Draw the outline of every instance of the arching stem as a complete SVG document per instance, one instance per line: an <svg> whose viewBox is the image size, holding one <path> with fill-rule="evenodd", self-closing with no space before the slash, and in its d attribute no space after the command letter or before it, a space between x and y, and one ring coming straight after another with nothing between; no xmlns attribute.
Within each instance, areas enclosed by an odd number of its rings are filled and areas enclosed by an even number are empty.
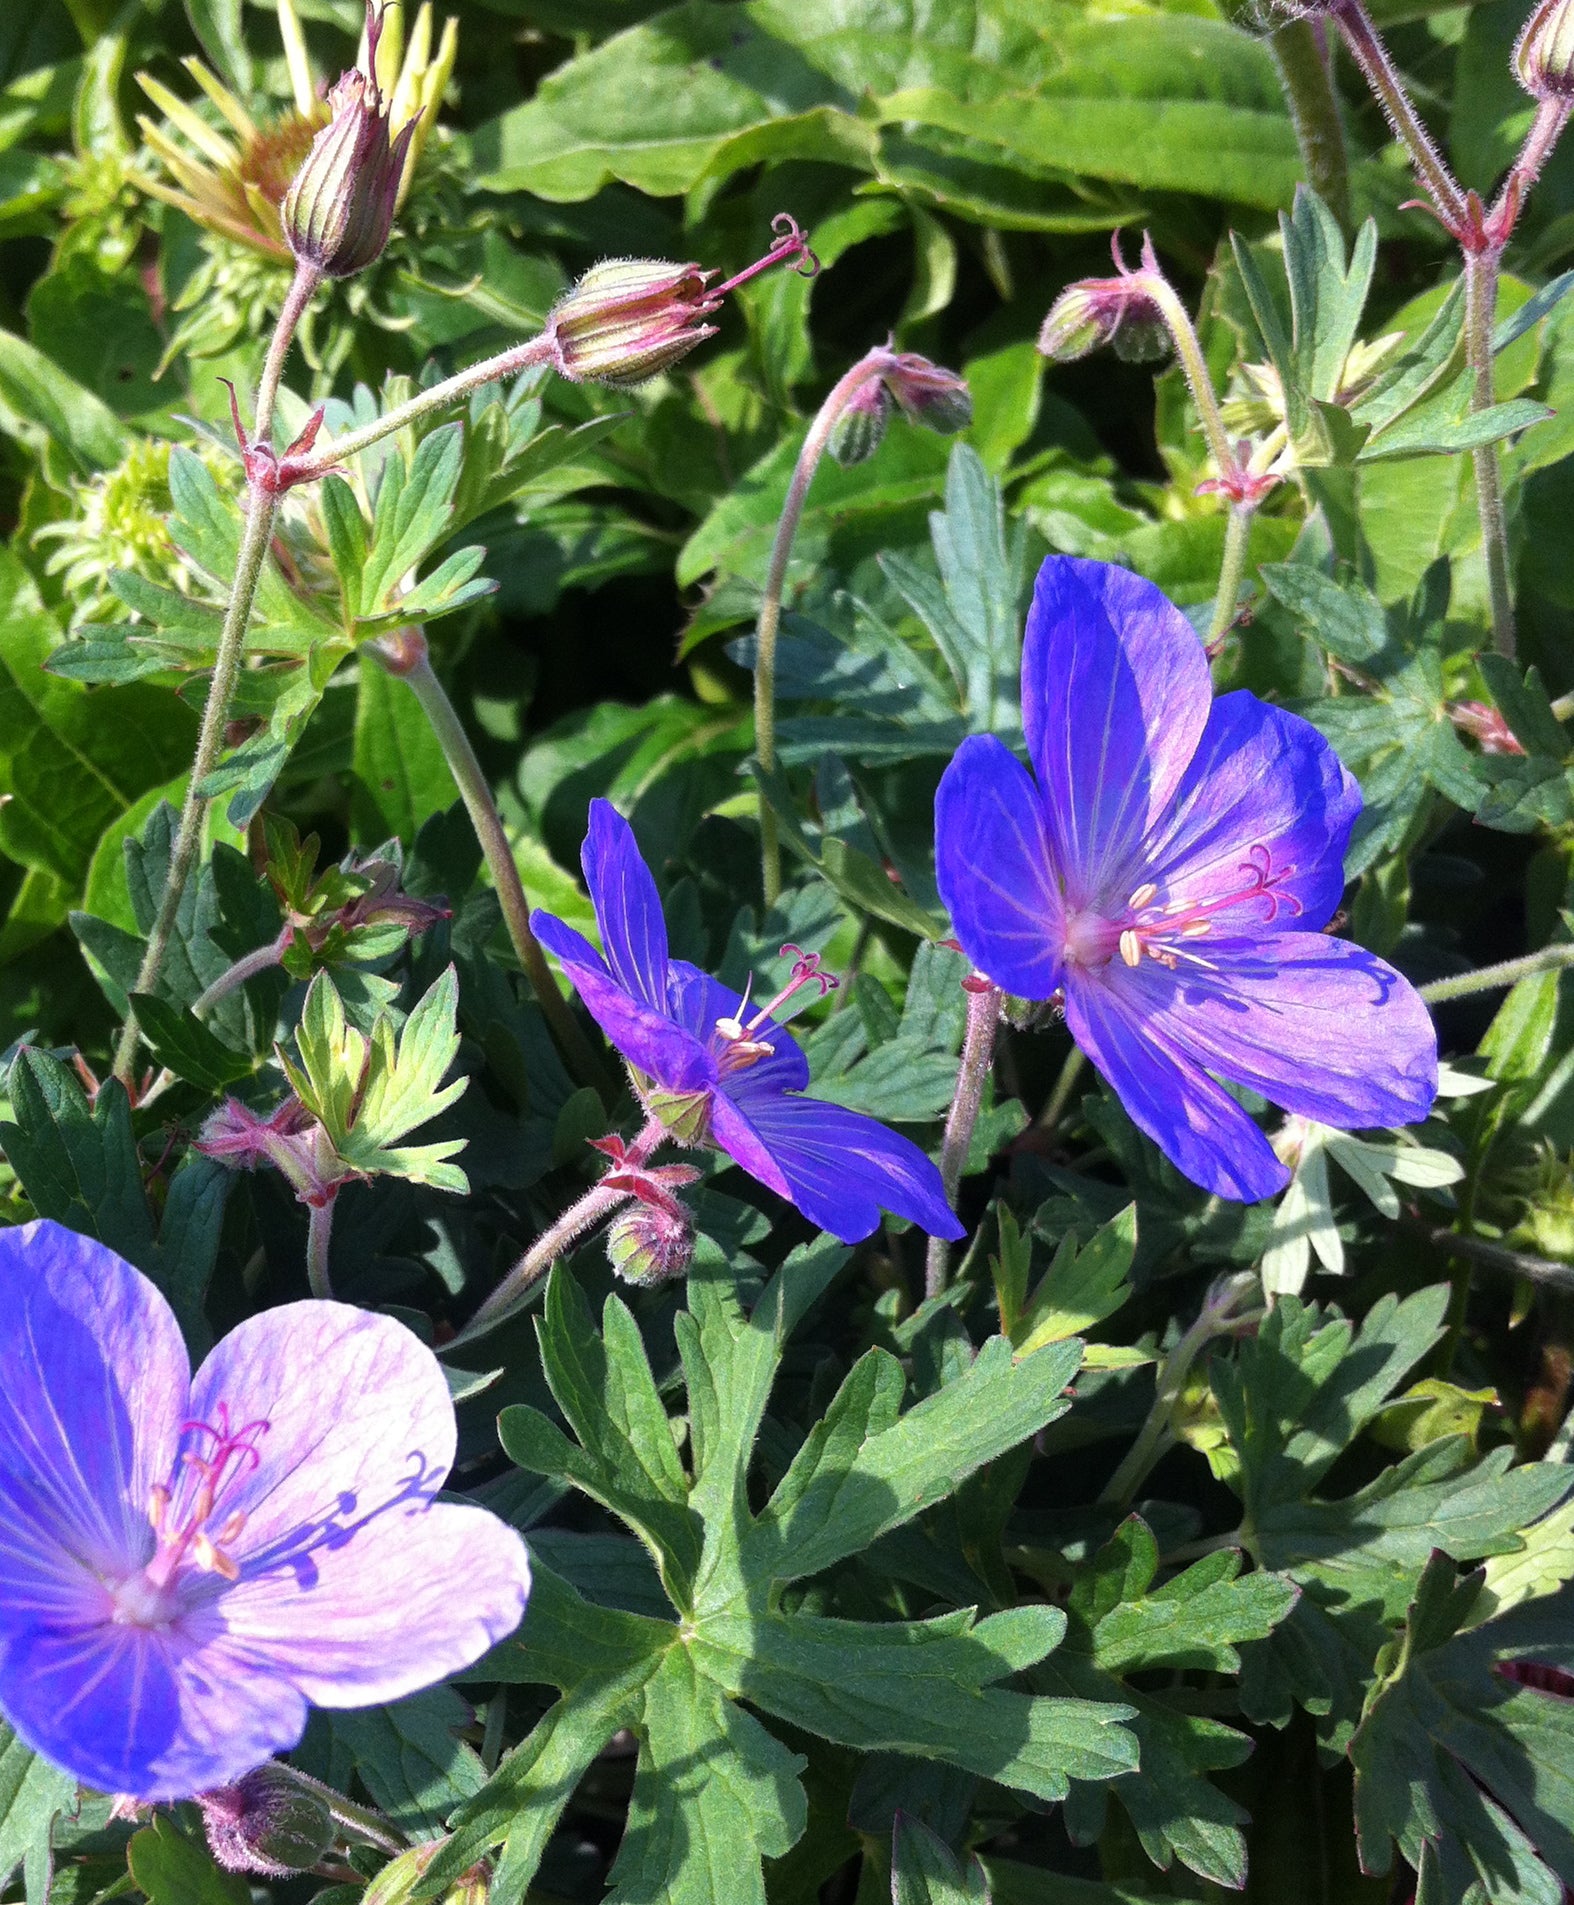
<svg viewBox="0 0 1574 1905"><path fill-rule="evenodd" d="M1003 994L998 987L976 975L964 982L967 989L967 1018L956 1090L943 1137L940 1170L947 1202L953 1206L966 1164L990 1071ZM928 1299L943 1293L949 1273L950 1246L946 1238L930 1237L926 1255L925 1295Z"/></svg>

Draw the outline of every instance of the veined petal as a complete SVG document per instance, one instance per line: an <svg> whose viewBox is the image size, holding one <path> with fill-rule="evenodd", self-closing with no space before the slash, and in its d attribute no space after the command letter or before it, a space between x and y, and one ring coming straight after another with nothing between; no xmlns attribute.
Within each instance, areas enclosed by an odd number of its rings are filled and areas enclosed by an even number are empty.
<svg viewBox="0 0 1574 1905"><path fill-rule="evenodd" d="M448 1475L456 1445L455 1418L443 1373L431 1351L398 1321L340 1303L310 1300L280 1306L244 1320L209 1354L192 1384L192 1418L213 1423L223 1404L234 1429L255 1421L269 1425L253 1438L259 1460L236 1470L215 1511L223 1519L238 1511L246 1518L241 1533L225 1546L241 1569L241 1579L278 1570L309 1576L320 1549L353 1546L366 1526L430 1500Z"/></svg>
<svg viewBox="0 0 1574 1905"><path fill-rule="evenodd" d="M626 820L603 798L590 803L588 831L582 849L582 867L595 909L607 963L618 982L635 998L658 1011L664 1011L667 1003L668 935L657 888Z"/></svg>
<svg viewBox="0 0 1574 1905"><path fill-rule="evenodd" d="M1359 788L1330 745L1309 722L1241 690L1214 701L1201 741L1170 806L1147 845L1147 877L1158 885L1160 902L1177 912L1208 905L1213 931L1222 935L1256 933L1275 919L1281 929L1321 929L1337 910L1344 890L1343 855L1361 800ZM1235 904L1217 905L1233 893L1242 895Z"/></svg>
<svg viewBox="0 0 1574 1905"><path fill-rule="evenodd" d="M743 996L685 960L670 961L670 1008L676 1021L698 1040L708 1045L715 1039L718 1019L738 1020L741 1011L745 1023L760 1008L758 1000L746 1004ZM767 1019L750 1038L771 1047L771 1052L729 1076L727 1088L739 1098L760 1091L775 1093L804 1089L809 1083L809 1065L791 1032Z"/></svg>
<svg viewBox="0 0 1574 1905"><path fill-rule="evenodd" d="M758 1096L733 1110L771 1157L786 1184L786 1195L809 1220L846 1243L858 1242L878 1228L882 1209L912 1220L934 1236L955 1239L964 1233L946 1199L939 1172L931 1160L912 1143L871 1118L845 1108L799 1095ZM723 1137L719 1120L715 1127L718 1140L732 1155L738 1155Z"/></svg>
<svg viewBox="0 0 1574 1905"><path fill-rule="evenodd" d="M1317 933L1293 932L1217 943L1211 939L1192 942L1200 963L1181 962L1174 971L1150 961L1115 972L1108 983L1155 1034L1196 1064L1257 1091L1285 1109L1335 1127L1352 1129L1413 1123L1426 1116L1437 1092L1437 1039L1428 1010L1410 983L1384 961L1353 943Z"/></svg>
<svg viewBox="0 0 1574 1905"><path fill-rule="evenodd" d="M1050 556L1040 570L1023 642L1023 722L1043 797L1055 862L1065 881L1068 904L1079 911L1119 885L1144 836L1167 807L1194 753L1207 721L1212 691L1206 655L1193 627L1154 585L1110 563Z"/></svg>
<svg viewBox="0 0 1574 1905"><path fill-rule="evenodd" d="M604 961L580 934L548 913L537 911L532 916L531 926L541 944L559 960L583 1002L612 1044L631 1064L669 1091L705 1090L714 1080L714 1064L704 1047L663 1009L648 1005L628 992L609 972Z"/></svg>
<svg viewBox="0 0 1574 1905"><path fill-rule="evenodd" d="M1130 1118L1189 1179L1216 1195L1249 1203L1278 1192L1289 1182L1289 1174L1247 1112L1145 1018L1142 1001L1103 977L1071 968L1066 984L1066 1018L1071 1034L1116 1093Z"/></svg>
<svg viewBox="0 0 1574 1905"><path fill-rule="evenodd" d="M996 736L988 735L966 739L943 774L936 797L936 876L959 944L976 967L1009 993L1036 1001L1049 998L1061 984L1064 913L1043 802L1029 774Z"/></svg>
<svg viewBox="0 0 1574 1905"><path fill-rule="evenodd" d="M211 1664L223 1659L231 1682L245 1688L280 1675L319 1707L353 1707L394 1701L468 1667L516 1629L524 1613L531 1579L525 1544L508 1525L480 1507L413 1500L362 1524L348 1540L318 1542L307 1556L287 1566L247 1570L221 1601L225 1632Z"/></svg>
<svg viewBox="0 0 1574 1905"><path fill-rule="evenodd" d="M168 1302L150 1281L108 1248L46 1219L0 1233L0 1468L19 1478L48 1523L39 1533L109 1575L127 1571L147 1561L154 1545L147 1510L152 1486L167 1479L188 1407L190 1372L186 1349Z"/></svg>

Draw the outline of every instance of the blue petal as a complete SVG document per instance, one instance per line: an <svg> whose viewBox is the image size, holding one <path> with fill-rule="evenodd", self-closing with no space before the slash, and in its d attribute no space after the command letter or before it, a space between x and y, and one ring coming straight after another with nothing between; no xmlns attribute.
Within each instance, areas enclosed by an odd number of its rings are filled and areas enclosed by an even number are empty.
<svg viewBox="0 0 1574 1905"><path fill-rule="evenodd" d="M667 1001L668 937L658 891L629 826L606 799L596 799L590 804L588 832L582 850L582 867L596 912L606 959L614 976L628 993L646 1005L662 1011Z"/></svg>
<svg viewBox="0 0 1574 1905"><path fill-rule="evenodd" d="M675 959L670 962L669 994L673 1018L696 1038L709 1046L715 1037L717 1021L723 1017L736 1020L745 1007L743 996L686 961ZM804 1089L809 1082L809 1064L789 1031L767 1019L752 1037L772 1047L772 1051L732 1077L731 1091L740 1098L758 1090L774 1093ZM746 1018L758 1010L760 1001L751 1001L745 1012Z"/></svg>
<svg viewBox="0 0 1574 1905"><path fill-rule="evenodd" d="M1339 1128L1405 1125L1426 1117L1436 1092L1437 1038L1426 1007L1407 979L1362 947L1317 933L1292 932L1219 943L1206 939L1191 942L1191 950L1207 965L1183 963L1173 972L1148 960L1135 970L1110 968L1110 983L1154 1035L1201 1067L1253 1089L1285 1109Z"/></svg>
<svg viewBox="0 0 1574 1905"><path fill-rule="evenodd" d="M531 926L542 946L557 957L578 994L611 1043L632 1065L669 1091L703 1090L714 1081L714 1063L705 1048L665 1012L636 999L611 976L604 961L581 935L551 915L539 910L532 915Z"/></svg>
<svg viewBox="0 0 1574 1905"><path fill-rule="evenodd" d="M1248 896L1211 914L1216 934L1257 933L1272 919L1280 929L1321 929L1338 909L1344 889L1343 855L1362 802L1358 786L1327 741L1305 719L1264 703L1248 692L1219 697L1172 805L1147 845L1148 877L1160 886L1160 900L1177 908L1212 903L1240 891ZM1250 893L1254 866L1269 868L1274 898Z"/></svg>
<svg viewBox="0 0 1574 1905"><path fill-rule="evenodd" d="M954 1240L965 1233L947 1203L938 1168L914 1144L863 1114L807 1097L792 1095L759 1096L732 1110L745 1127L750 1150L761 1146L778 1168L790 1200L813 1223L849 1244L869 1236L878 1227L882 1208L914 1222L933 1235ZM717 1141L747 1169L754 1169L748 1156L733 1147L731 1122L718 1117L713 1126ZM727 1100L718 1097L717 1112Z"/></svg>
<svg viewBox="0 0 1574 1905"><path fill-rule="evenodd" d="M103 1245L44 1219L0 1234L0 1468L25 1483L52 1536L108 1575L142 1566L152 1551L147 1506L153 1484L168 1481L189 1401L188 1355L169 1305L149 1280Z"/></svg>
<svg viewBox="0 0 1574 1905"><path fill-rule="evenodd" d="M1072 967L1066 984L1066 1018L1073 1037L1116 1093L1130 1118L1189 1179L1216 1195L1249 1203L1278 1192L1289 1182L1289 1173L1245 1111L1142 1016L1141 1002L1103 978Z"/></svg>
<svg viewBox="0 0 1574 1905"><path fill-rule="evenodd" d="M976 736L964 741L941 779L936 798L936 876L959 943L975 967L1014 996L1047 1000L1061 984L1064 915L1041 796L1026 771L996 736Z"/></svg>
<svg viewBox="0 0 1574 1905"><path fill-rule="evenodd" d="M1141 840L1168 805L1205 729L1212 689L1203 645L1189 623L1154 585L1112 564L1051 556L1040 571L1023 643L1023 715L1029 748L1043 793L1051 843L1071 907L1080 910L1101 899L1117 903L1141 879L1130 874Z"/></svg>

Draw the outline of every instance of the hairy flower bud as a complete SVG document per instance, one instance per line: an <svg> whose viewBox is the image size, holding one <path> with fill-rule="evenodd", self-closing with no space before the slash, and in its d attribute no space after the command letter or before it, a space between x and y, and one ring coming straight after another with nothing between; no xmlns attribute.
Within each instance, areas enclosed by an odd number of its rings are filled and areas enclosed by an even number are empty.
<svg viewBox="0 0 1574 1905"><path fill-rule="evenodd" d="M280 214L285 236L295 258L336 279L354 275L375 262L385 248L392 227L407 151L417 124L411 116L391 140L389 105L377 82L377 49L382 27L382 9L367 0L367 67L344 73L327 96L333 119L318 135L282 203Z"/></svg>
<svg viewBox="0 0 1574 1905"><path fill-rule="evenodd" d="M1531 14L1518 38L1513 57L1514 72L1522 88L1536 98L1574 99L1574 0L1544 0Z"/></svg>
<svg viewBox="0 0 1574 1905"><path fill-rule="evenodd" d="M654 1285L687 1273L694 1255L694 1237L688 1216L675 1201L672 1207L636 1200L611 1223L606 1240L607 1255L614 1271L624 1279L638 1285Z"/></svg>
<svg viewBox="0 0 1574 1905"><path fill-rule="evenodd" d="M876 452L884 438L893 406L892 398L883 379L874 379L862 386L845 406L833 429L827 445L830 454L841 466L850 467L866 460Z"/></svg>
<svg viewBox="0 0 1574 1905"><path fill-rule="evenodd" d="M280 1764L269 1761L232 1784L197 1796L208 1844L216 1862L226 1870L280 1877L308 1870L320 1861L334 1840L333 1822L325 1803Z"/></svg>
<svg viewBox="0 0 1574 1905"><path fill-rule="evenodd" d="M844 466L854 465L872 455L883 439L893 408L898 405L911 423L948 435L966 427L972 420L972 399L963 378L916 353L895 353L887 346L864 361L878 372L857 388L839 415L827 447L834 458Z"/></svg>
<svg viewBox="0 0 1574 1905"><path fill-rule="evenodd" d="M1139 273L1108 279L1088 279L1070 285L1055 301L1041 326L1037 349L1053 362L1073 362L1104 345L1112 345L1118 356L1129 361L1152 361L1165 355L1170 344L1159 311L1147 295Z"/></svg>

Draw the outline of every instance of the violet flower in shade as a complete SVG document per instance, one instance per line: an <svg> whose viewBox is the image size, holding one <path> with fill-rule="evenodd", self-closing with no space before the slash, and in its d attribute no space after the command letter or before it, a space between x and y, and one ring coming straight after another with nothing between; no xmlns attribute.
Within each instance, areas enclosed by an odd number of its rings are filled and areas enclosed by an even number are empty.
<svg viewBox="0 0 1574 1905"><path fill-rule="evenodd" d="M606 956L554 915L537 911L530 922L540 942L558 958L597 1023L628 1062L642 1100L680 1142L712 1142L758 1180L792 1202L812 1223L851 1244L876 1230L882 1208L950 1240L964 1234L948 1204L937 1168L917 1147L868 1116L802 1094L810 1078L803 1052L771 1015L809 984L835 984L819 972L817 957L800 957L789 985L762 1009L682 959L670 958L659 894L629 827L606 800L592 802L581 861Z"/></svg>
<svg viewBox="0 0 1574 1905"><path fill-rule="evenodd" d="M994 736L968 738L945 772L937 796L937 878L960 944L979 970L1011 994L1037 1001L1063 997L1068 1028L1140 1127L1186 1175L1216 1195L1251 1201L1283 1189L1289 1174L1253 1121L1214 1079L1238 1082L1290 1111L1342 1129L1410 1123L1426 1115L1437 1088L1436 1036L1422 1000L1403 977L1365 949L1322 933L1343 897L1343 853L1361 799L1330 745L1304 720L1240 691L1213 700L1205 649L1189 623L1151 583L1110 564L1052 556L1041 568L1024 638L1022 695L1026 741L1037 781Z"/></svg>
<svg viewBox="0 0 1574 1905"><path fill-rule="evenodd" d="M518 1625L529 1593L529 1562L520 1537L482 1508L433 1501L455 1456L455 1415L439 1364L396 1320L324 1300L290 1303L245 1320L212 1351L194 1377L173 1313L155 1285L105 1247L46 1220L0 1235L0 1710L24 1742L92 1787L146 1801L175 1800L228 1784L300 1739L309 1706L353 1707L393 1701L467 1667Z"/></svg>

